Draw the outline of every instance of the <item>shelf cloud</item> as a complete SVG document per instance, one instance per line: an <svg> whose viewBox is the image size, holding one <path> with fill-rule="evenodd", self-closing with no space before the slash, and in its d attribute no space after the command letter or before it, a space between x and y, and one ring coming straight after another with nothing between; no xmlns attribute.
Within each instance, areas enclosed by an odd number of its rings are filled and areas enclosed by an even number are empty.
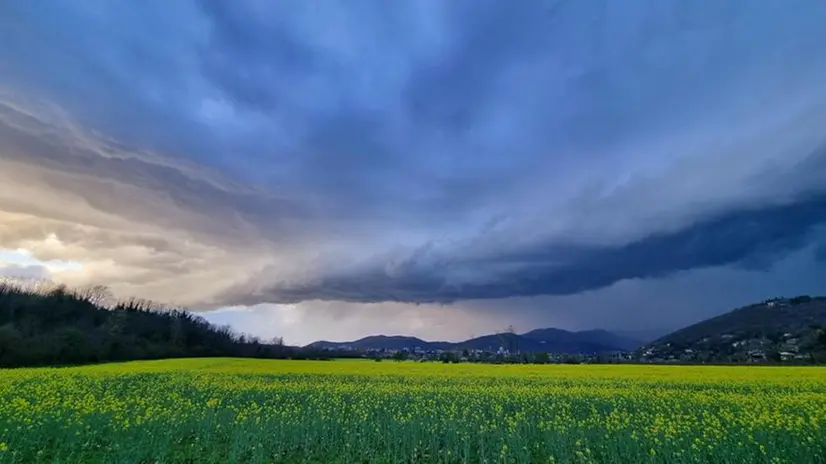
<svg viewBox="0 0 826 464"><path fill-rule="evenodd" d="M0 250L26 250L37 262L17 265L0 253L0 274L55 279L75 285L105 284L120 296L137 296L224 314L292 314L307 332L342 314L357 318L351 329L400 327L419 316L424 337L429 324L448 315L482 330L514 317L526 324L560 324L575 327L650 323L668 327L700 317L687 309L706 304L710 312L730 309L700 298L713 281L761 282L759 286L733 285L717 301L737 305L780 292L814 292L826 276L826 51L826 5L818 1L781 2L597 1L527 1L516 4L488 1L391 3L375 1L327 2L324 9L302 3L249 1L87 2L33 0L0 4ZM661 312L646 309L652 300L668 304L663 288L688 300ZM56 260L74 265L47 267L37 263ZM450 337L449 325L432 333Z"/></svg>

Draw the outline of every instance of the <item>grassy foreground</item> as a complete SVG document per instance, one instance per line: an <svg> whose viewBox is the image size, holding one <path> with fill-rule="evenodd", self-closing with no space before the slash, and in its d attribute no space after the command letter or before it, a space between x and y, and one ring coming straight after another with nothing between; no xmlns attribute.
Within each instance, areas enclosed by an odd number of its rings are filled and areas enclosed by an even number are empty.
<svg viewBox="0 0 826 464"><path fill-rule="evenodd" d="M114 463L289 462L527 462L686 463L803 463L823 462L826 455L826 369L745 367L462 365L349 361L279 361L232 359L192 359L122 363L75 368L0 370L0 462L110 462Z"/></svg>

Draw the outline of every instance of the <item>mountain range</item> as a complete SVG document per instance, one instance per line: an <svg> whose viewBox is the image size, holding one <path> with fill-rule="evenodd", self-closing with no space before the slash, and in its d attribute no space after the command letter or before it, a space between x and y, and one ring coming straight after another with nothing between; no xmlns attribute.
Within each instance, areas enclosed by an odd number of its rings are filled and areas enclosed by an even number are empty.
<svg viewBox="0 0 826 464"><path fill-rule="evenodd" d="M586 354L633 350L642 345L641 341L604 330L591 330L574 332L555 328L543 328L520 334L509 332L485 335L458 342L434 341L426 341L416 337L379 335L366 337L354 341L342 342L319 341L309 344L306 348L339 349L364 351L371 350L410 350L419 349L427 351L438 350L480 350L492 352L502 349L525 352L546 352L572 354Z"/></svg>
<svg viewBox="0 0 826 464"><path fill-rule="evenodd" d="M745 306L661 336L655 332L616 333L603 330L570 331L554 328L535 329L521 334L507 332L485 335L458 342L426 341L416 337L375 335L348 342L316 341L306 348L355 350L359 351L378 350L478 350L493 352L504 349L514 352L543 352L563 354L598 354L619 351L634 351L654 353L658 356L686 358L701 357L707 361L723 359L734 360L740 352L767 350L801 352L823 351L826 347L826 297L812 297L804 295L792 298L776 298Z"/></svg>

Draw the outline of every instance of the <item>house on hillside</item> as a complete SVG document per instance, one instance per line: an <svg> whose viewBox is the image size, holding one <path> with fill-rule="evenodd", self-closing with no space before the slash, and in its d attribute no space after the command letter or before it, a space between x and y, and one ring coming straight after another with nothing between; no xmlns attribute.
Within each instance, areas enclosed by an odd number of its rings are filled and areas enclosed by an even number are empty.
<svg viewBox="0 0 826 464"><path fill-rule="evenodd" d="M795 344L791 344L787 342L787 343L779 345L779 350L795 353L799 353L800 349L799 345Z"/></svg>
<svg viewBox="0 0 826 464"><path fill-rule="evenodd" d="M790 303L788 299L784 298L775 298L773 299L767 300L763 303L769 307L786 307L790 305Z"/></svg>
<svg viewBox="0 0 826 464"><path fill-rule="evenodd" d="M765 361L766 359L766 355L764 351L762 350L757 349L755 350L751 350L747 353L750 362L754 362Z"/></svg>

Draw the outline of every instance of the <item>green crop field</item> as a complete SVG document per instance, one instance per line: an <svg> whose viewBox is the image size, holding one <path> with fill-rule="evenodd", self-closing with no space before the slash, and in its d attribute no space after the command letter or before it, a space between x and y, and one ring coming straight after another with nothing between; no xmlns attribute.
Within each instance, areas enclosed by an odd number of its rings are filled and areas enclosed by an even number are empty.
<svg viewBox="0 0 826 464"><path fill-rule="evenodd" d="M826 370L818 368L479 365L346 361L276 361L229 359L192 359L124 363L73 368L0 370L0 462L101 462L124 463L278 462L359 463L432 462L679 463L822 463L826 454Z"/></svg>

